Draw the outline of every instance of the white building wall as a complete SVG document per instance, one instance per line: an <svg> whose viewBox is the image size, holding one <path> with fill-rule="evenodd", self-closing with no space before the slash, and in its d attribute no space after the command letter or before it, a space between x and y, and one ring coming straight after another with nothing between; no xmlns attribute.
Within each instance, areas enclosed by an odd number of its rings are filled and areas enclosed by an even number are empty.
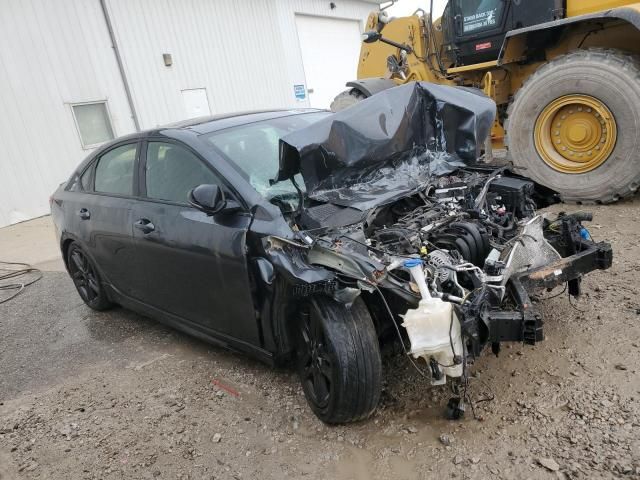
<svg viewBox="0 0 640 480"><path fill-rule="evenodd" d="M323 0L284 0L277 2L279 12L278 17L281 40L284 47L282 53L286 59L286 66L291 90L293 84L305 84L305 75L303 65L302 54L299 43L295 20L295 15L308 15L347 20L357 20L361 25L361 31L363 32L367 17L372 10L378 10L378 2L348 1L334 1L336 8L331 10L329 1ZM331 58L326 58L327 75L331 75ZM353 61L356 66L359 58L354 58ZM336 56L342 52L335 52Z"/></svg>
<svg viewBox="0 0 640 480"><path fill-rule="evenodd" d="M90 151L83 149L73 118L70 103L107 99L115 135L121 135L134 130L130 112L105 23L97 0L0 0L0 226L18 222L45 214L49 211L48 197L62 181L66 180L74 168Z"/></svg>
<svg viewBox="0 0 640 480"><path fill-rule="evenodd" d="M133 95L134 102L142 128L149 128L183 119L185 113L181 90L206 87L211 114L246 110L308 106L308 101L296 102L293 84L305 84L305 79L295 22L295 13L359 20L363 24L371 10L377 8L377 4L354 0L335 0L336 9L331 9L329 0L107 0L115 32ZM163 62L162 53L172 54L173 65L167 68ZM329 76L331 59L327 59Z"/></svg>
<svg viewBox="0 0 640 480"><path fill-rule="evenodd" d="M296 101L293 86L306 83L295 23L296 13L355 20L363 24L369 12L378 6L373 0L334 0L335 8L331 9L329 0L106 0L141 128L149 128L187 118L181 90L205 87L211 114L245 110L308 106L308 101ZM0 227L49 213L48 197L91 150L83 149L72 114L71 103L106 100L115 135L120 136L135 130L121 77L99 0L0 0ZM162 53L172 54L173 65L167 68L163 62ZM327 58L327 75L331 75L331 60Z"/></svg>

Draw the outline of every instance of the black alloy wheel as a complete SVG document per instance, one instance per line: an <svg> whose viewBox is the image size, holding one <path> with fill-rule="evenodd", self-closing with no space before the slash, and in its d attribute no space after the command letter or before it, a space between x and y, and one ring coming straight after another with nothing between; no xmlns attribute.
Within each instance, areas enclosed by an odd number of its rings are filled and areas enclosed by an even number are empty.
<svg viewBox="0 0 640 480"><path fill-rule="evenodd" d="M68 269L75 286L82 300L91 308L97 310L104 310L108 308L112 305L102 287L99 276L91 261L77 244L73 243L68 249L67 260Z"/></svg>
<svg viewBox="0 0 640 480"><path fill-rule="evenodd" d="M311 402L319 408L325 408L329 403L333 379L332 362L321 322L316 308L311 308L310 310L302 313L301 335L302 339L301 360L301 375L304 391L308 393Z"/></svg>
<svg viewBox="0 0 640 480"><path fill-rule="evenodd" d="M351 422L369 417L377 407L381 389L381 360L377 335L370 315L363 301L358 298L350 308L328 297L319 296L309 300L307 304L303 306L298 325L298 370L304 392L310 406L316 415L323 421L330 424Z"/></svg>

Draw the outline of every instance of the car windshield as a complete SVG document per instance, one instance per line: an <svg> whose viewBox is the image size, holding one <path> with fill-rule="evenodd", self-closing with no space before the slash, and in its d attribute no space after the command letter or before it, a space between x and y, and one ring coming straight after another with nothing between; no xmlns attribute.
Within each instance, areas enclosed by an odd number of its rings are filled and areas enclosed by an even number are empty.
<svg viewBox="0 0 640 480"><path fill-rule="evenodd" d="M272 184L272 180L277 176L279 165L279 141L281 137L291 132L305 127L331 114L323 111L301 114L296 114L238 126L202 135L203 140L213 146L228 159L262 196L273 203L288 211L296 208L298 200L298 194L291 180L282 181ZM295 179L300 188L304 190L304 182L299 174Z"/></svg>

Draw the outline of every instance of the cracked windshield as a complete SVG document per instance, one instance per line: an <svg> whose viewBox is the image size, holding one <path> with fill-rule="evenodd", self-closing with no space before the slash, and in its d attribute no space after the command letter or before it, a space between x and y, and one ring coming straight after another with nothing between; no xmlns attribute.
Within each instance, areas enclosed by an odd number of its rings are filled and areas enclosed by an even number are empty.
<svg viewBox="0 0 640 480"><path fill-rule="evenodd" d="M290 180L273 183L273 179L277 176L279 165L279 141L281 137L289 133L307 126L329 115L329 112L320 111L312 113L282 117L226 129L208 134L204 134L201 138L216 148L223 155L228 158L239 171L262 196L286 211L291 211L297 208L299 194ZM304 191L304 183L301 175L296 175L295 180L298 186Z"/></svg>

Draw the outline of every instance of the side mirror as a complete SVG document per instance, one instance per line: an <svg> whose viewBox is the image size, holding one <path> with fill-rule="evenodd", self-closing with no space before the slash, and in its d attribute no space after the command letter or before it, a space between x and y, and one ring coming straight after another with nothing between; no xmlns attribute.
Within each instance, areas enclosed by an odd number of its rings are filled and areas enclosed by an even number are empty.
<svg viewBox="0 0 640 480"><path fill-rule="evenodd" d="M362 39L364 43L373 43L379 40L382 36L380 33L374 30L372 30L366 32L362 34Z"/></svg>
<svg viewBox="0 0 640 480"><path fill-rule="evenodd" d="M214 215L224 209L227 203L224 193L218 185L208 184L204 184L196 187L189 192L188 198L191 205L209 215Z"/></svg>

